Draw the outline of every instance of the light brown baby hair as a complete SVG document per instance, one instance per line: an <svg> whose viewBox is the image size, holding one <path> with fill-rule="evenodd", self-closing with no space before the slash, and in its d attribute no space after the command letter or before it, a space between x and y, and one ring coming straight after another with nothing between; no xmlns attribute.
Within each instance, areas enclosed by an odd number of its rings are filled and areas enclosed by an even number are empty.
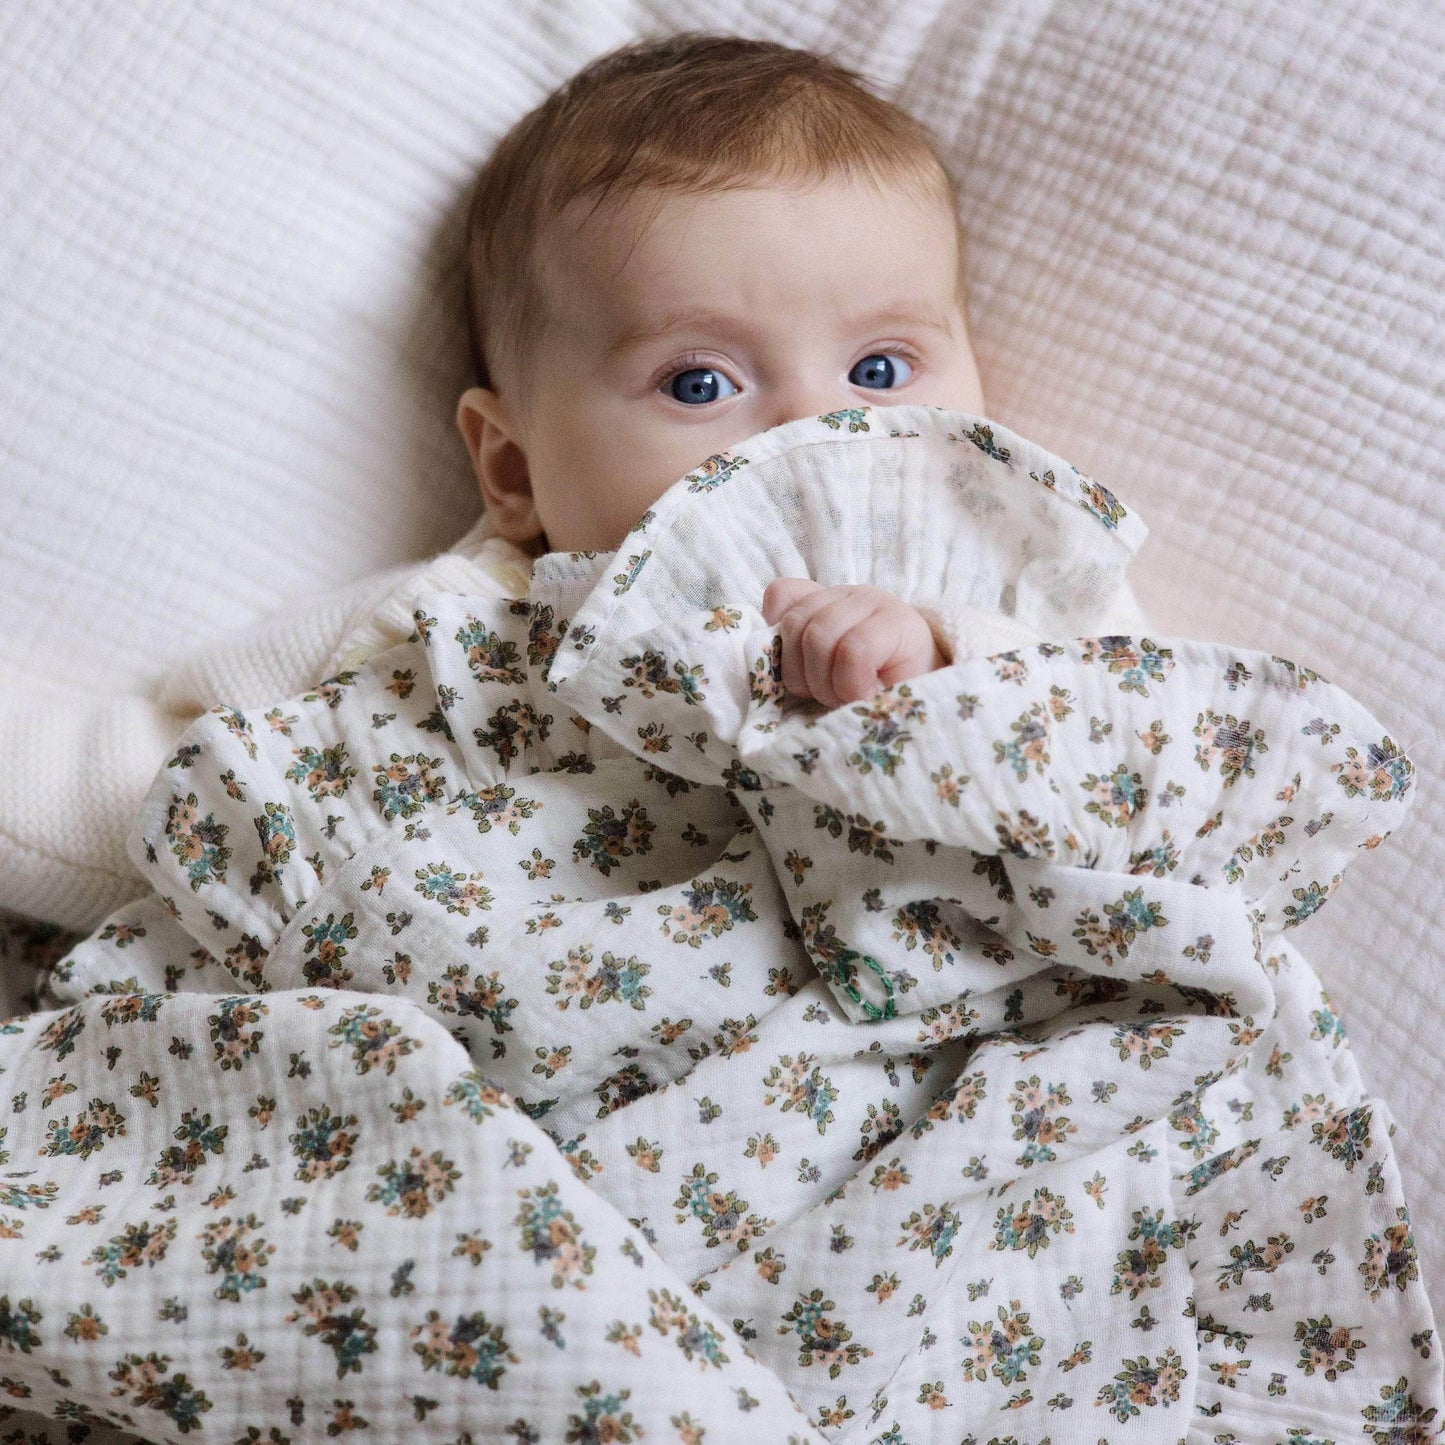
<svg viewBox="0 0 1445 1445"><path fill-rule="evenodd" d="M691 33L632 44L595 59L510 129L495 149L476 181L468 218L467 305L473 364L478 385L520 394L531 342L545 323L545 305L534 260L538 236L571 202L590 197L595 206L648 188L701 195L770 180L801 183L839 176L864 176L880 184L905 184L935 196L958 217L955 188L924 125L871 90L860 76L820 55L761 40Z"/></svg>

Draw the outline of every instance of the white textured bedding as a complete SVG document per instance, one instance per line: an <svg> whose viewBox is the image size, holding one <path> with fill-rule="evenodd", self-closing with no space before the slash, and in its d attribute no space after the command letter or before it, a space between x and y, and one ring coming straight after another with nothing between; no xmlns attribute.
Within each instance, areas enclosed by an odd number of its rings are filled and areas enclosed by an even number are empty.
<svg viewBox="0 0 1445 1445"><path fill-rule="evenodd" d="M1445 1279L1445 1181L1429 1087L1442 1051L1439 880L1445 873L1439 720L1445 700L1445 493L1438 482L1445 431L1445 46L1434 2L1193 4L817 0L601 4L222 3L10 6L0 21L0 684L14 694L40 680L88 694L140 689L207 642L304 597L447 544L477 511L450 411L465 378L459 243L463 191L477 161L505 126L595 51L665 24L734 29L828 49L897 92L938 130L967 196L974 326L991 414L1069 457L1139 507L1157 539L1135 568L1141 598L1163 628L1286 653L1338 680L1419 748L1421 799L1397 846L1357 863L1350 910L1327 911L1304 940L1351 1028L1368 1086L1390 1101L1428 1278Z"/></svg>

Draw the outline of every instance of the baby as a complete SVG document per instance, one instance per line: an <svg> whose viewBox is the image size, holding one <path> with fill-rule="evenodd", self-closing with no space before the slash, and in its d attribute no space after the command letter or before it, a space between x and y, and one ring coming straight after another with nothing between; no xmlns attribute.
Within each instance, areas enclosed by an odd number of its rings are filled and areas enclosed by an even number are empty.
<svg viewBox="0 0 1445 1445"><path fill-rule="evenodd" d="M681 36L631 46L595 61L510 130L480 176L470 216L470 327L480 384L463 393L457 414L494 534L527 549L613 551L648 508L692 465L756 433L790 420L870 403L923 403L980 413L984 402L966 323L960 228L953 186L921 125L827 59L767 42L728 37ZM783 685L831 708L947 664L953 651L950 623L871 586L821 586L803 578L778 578L766 591L761 610L781 634Z"/></svg>

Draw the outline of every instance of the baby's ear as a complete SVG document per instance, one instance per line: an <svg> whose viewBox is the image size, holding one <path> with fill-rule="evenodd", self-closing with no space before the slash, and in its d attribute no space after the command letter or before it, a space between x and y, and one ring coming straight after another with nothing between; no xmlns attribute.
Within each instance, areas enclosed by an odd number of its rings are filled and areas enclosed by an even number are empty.
<svg viewBox="0 0 1445 1445"><path fill-rule="evenodd" d="M541 536L543 529L535 506L526 454L511 410L498 394L486 388L472 387L461 395L455 416L474 468L492 534L523 546Z"/></svg>

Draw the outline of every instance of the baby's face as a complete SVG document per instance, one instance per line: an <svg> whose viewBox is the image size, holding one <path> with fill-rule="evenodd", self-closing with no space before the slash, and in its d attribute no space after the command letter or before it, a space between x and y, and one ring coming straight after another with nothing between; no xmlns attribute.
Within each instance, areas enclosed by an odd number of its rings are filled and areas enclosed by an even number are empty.
<svg viewBox="0 0 1445 1445"><path fill-rule="evenodd" d="M864 180L832 179L806 186L768 185L698 196L648 190L587 215L585 204L563 215L544 239L539 260L549 322L533 351L524 408L505 408L530 482L533 519L511 528L544 533L552 550L611 550L671 484L710 455L784 421L860 405L924 403L981 413L983 398L959 296L956 225L945 204L904 187L882 189Z"/></svg>

